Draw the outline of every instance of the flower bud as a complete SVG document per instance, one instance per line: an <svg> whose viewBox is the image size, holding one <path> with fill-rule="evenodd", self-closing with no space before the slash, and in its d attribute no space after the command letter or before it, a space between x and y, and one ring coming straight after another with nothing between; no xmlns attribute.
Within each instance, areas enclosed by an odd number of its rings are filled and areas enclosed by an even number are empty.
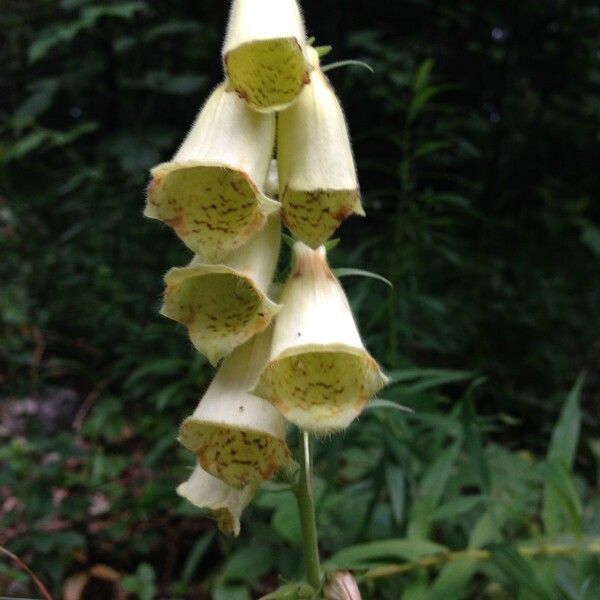
<svg viewBox="0 0 600 600"><path fill-rule="evenodd" d="M279 210L279 203L267 197L262 191L267 175L273 151L275 128L275 115L262 115L249 109L237 95L225 92L225 85L221 84L213 92L200 112L186 139L171 161L155 166L151 172L152 180L149 186L145 215L162 221L169 225L189 248L209 262L219 261L248 240L264 225L267 215Z"/></svg>
<svg viewBox="0 0 600 600"><path fill-rule="evenodd" d="M357 584L351 573L346 571L337 571L329 574L323 592L325 600L361 600L361 595Z"/></svg>
<svg viewBox="0 0 600 600"><path fill-rule="evenodd" d="M221 265L203 264L198 256L187 267L173 268L165 276L166 289L161 314L187 326L190 338L195 348L207 357L213 365L240 345L267 327L280 307L266 296L276 268L280 244L280 220L278 215L270 215L266 226L247 243L232 253Z"/></svg>
<svg viewBox="0 0 600 600"><path fill-rule="evenodd" d="M318 58L314 49L309 48L315 61L315 68L311 75L311 84L304 89L295 104L278 116L278 162L280 191L279 198L282 204L282 212L286 225L296 237L311 247L315 248L330 238L342 221L353 213L364 216L350 140L342 108L329 81L318 67Z"/></svg>
<svg viewBox="0 0 600 600"><path fill-rule="evenodd" d="M250 486L240 489L233 488L217 478L204 471L200 466L196 466L192 474L188 480L178 486L177 493L199 508L207 509L213 518L217 519L218 527L223 533L238 536L240 529L240 518L243 510L248 506L256 490Z"/></svg>
<svg viewBox="0 0 600 600"><path fill-rule="evenodd" d="M358 332L349 304L342 288L328 266L324 246L314 251L300 241L293 246L292 272L282 291L281 298L282 308L276 317L270 359L263 371L254 393L275 405L291 422L308 431L324 434L345 428L361 411L366 401L389 381L365 348Z"/></svg>
<svg viewBox="0 0 600 600"><path fill-rule="evenodd" d="M269 328L238 348L225 360L192 416L183 421L180 432L180 441L188 449L195 452L203 469L233 487L238 489L267 480L280 468L287 465L289 460L289 451L285 442L286 422L283 416L269 403L253 395L249 391L255 383L268 356L272 333Z"/></svg>
<svg viewBox="0 0 600 600"><path fill-rule="evenodd" d="M223 51L225 71L232 87L254 110L266 112L280 110L293 102L309 79L310 64L305 57L306 36L301 13L296 0L233 0Z"/></svg>

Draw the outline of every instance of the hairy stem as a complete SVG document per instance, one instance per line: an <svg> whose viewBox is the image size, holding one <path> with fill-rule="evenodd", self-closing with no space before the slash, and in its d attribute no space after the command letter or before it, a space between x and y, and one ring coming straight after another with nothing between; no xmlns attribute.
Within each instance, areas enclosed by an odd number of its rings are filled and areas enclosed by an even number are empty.
<svg viewBox="0 0 600 600"><path fill-rule="evenodd" d="M316 590L320 588L321 580L320 564L312 486L312 458L309 434L304 431L300 431L299 457L300 467L300 479L296 492L296 496L300 518L303 541L304 560L307 579L308 583Z"/></svg>

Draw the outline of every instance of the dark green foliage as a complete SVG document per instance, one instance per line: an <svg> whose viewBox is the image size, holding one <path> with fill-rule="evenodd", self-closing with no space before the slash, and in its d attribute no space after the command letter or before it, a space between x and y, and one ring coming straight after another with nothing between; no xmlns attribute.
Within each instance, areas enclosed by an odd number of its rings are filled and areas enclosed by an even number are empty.
<svg viewBox="0 0 600 600"><path fill-rule="evenodd" d="M394 283L393 291L377 280L349 277L344 280L368 347L396 382L382 397L414 409L414 414L373 406L346 434L322 441L317 449L315 486L322 551L328 565L364 568L457 550L489 548L490 560L459 560L364 584L366 599L545 598L588 600L598 597L600 560L584 550L570 557L523 558L517 550L525 544L587 542L600 532L598 386L600 228L598 224L600 13L595 2L468 2L415 0L361 3L306 0L303 4L311 36L335 49L324 61L354 58L368 62L376 73L352 66L329 73L345 107L351 128L368 218L349 220L331 257L333 267L369 269ZM245 599L275 590L279 573L287 582L302 577L299 524L292 496L274 484L265 487L246 514L240 541L215 536L212 524L173 494L193 460L175 441L178 424L191 410L212 373L177 326L157 315L164 271L187 260L187 252L167 229L141 217L148 167L172 154L210 88L221 80L220 43L227 7L222 0L191 2L4 0L0 20L0 543L19 555L57 591L71 574L105 563L126 575L121 587L139 597ZM0 594L35 595L23 573L0 557Z"/></svg>

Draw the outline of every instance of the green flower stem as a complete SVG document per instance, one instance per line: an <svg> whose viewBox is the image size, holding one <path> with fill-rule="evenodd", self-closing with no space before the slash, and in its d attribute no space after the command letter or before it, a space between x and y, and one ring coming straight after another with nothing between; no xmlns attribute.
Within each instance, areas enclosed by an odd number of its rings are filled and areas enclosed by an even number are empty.
<svg viewBox="0 0 600 600"><path fill-rule="evenodd" d="M308 583L317 591L321 585L321 574L313 495L312 484L312 458L309 434L305 431L300 431L299 457L300 469L300 477L298 486L296 490L296 495L301 525L305 566Z"/></svg>
<svg viewBox="0 0 600 600"><path fill-rule="evenodd" d="M401 574L406 574L422 569L439 567L445 564L464 559L480 561L492 559L492 554L489 550L477 549L469 549L465 550L443 553L430 556L425 556L417 560L400 564L388 565L371 569L358 578L361 581L378 579ZM586 542L555 544L547 543L543 544L522 546L518 548L519 554L525 558L532 558L546 556L570 556L582 551L600 555L600 538L591 538Z"/></svg>

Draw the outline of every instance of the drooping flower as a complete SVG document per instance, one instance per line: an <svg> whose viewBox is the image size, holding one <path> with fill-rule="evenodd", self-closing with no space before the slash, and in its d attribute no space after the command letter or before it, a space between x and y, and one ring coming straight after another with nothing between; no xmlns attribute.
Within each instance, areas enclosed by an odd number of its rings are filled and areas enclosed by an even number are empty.
<svg viewBox="0 0 600 600"><path fill-rule="evenodd" d="M169 270L165 277L166 289L161 314L187 326L190 338L196 349L207 357L213 365L255 334L266 328L280 307L268 298L267 292L276 268L280 244L280 220L278 215L270 215L266 226L247 243L232 253L221 265L204 264L199 256L193 259L189 266Z"/></svg>
<svg viewBox="0 0 600 600"><path fill-rule="evenodd" d="M323 589L323 593L326 600L361 600L361 594L355 579L351 573L347 571L336 571L329 574Z"/></svg>
<svg viewBox="0 0 600 600"><path fill-rule="evenodd" d="M239 536L241 514L253 498L255 490L251 485L241 489L233 488L217 478L212 476L197 465L189 479L178 486L177 493L199 508L208 510L213 518L217 519L218 527L224 534Z"/></svg>
<svg viewBox="0 0 600 600"><path fill-rule="evenodd" d="M275 132L275 115L263 115L251 110L235 93L227 93L222 83L213 92L200 112L188 135L172 160L154 167L151 172L152 179L148 189L145 215L162 221L171 226L184 243L207 262L219 261L251 238L264 224L268 215L279 210L279 203L267 197L263 191L272 155Z"/></svg>
<svg viewBox="0 0 600 600"><path fill-rule="evenodd" d="M233 487L239 489L268 480L278 469L288 465L290 454L284 439L287 425L284 417L271 404L249 392L255 384L268 356L273 328L268 328L234 351L223 363L192 416L183 421L180 432L180 441L187 448L196 454L203 469Z"/></svg>
<svg viewBox="0 0 600 600"><path fill-rule="evenodd" d="M386 384L388 380L363 345L344 291L328 266L324 247L313 250L299 241L293 245L292 272L282 291L280 300L283 306L276 318L270 357L253 392L272 403L293 423L306 430L322 434L343 429L360 413L366 401Z"/></svg>
<svg viewBox="0 0 600 600"><path fill-rule="evenodd" d="M305 84L309 83L310 64L306 58L306 36L302 16L296 0L233 0L223 50L225 72L233 88L255 110L268 112L282 109L295 100Z"/></svg>
<svg viewBox="0 0 600 600"><path fill-rule="evenodd" d="M278 161L280 196L283 218L290 231L300 240L315 249L331 237L342 221L352 214L364 216L349 135L343 111L330 83L319 67L317 52L313 48L309 48L315 67L311 74L311 83L301 93L296 103L278 116Z"/></svg>

